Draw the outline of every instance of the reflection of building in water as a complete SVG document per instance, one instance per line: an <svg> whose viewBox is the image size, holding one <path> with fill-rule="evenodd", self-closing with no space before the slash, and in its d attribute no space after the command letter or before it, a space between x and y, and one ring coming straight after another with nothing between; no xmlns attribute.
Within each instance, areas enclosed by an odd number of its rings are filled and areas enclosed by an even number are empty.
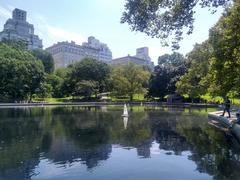
<svg viewBox="0 0 240 180"><path fill-rule="evenodd" d="M123 117L124 130L125 129L127 129L128 117Z"/></svg>
<svg viewBox="0 0 240 180"><path fill-rule="evenodd" d="M162 127L161 128L161 129L165 129L169 130L176 131L176 125L178 117L179 116L181 115L181 112L176 112L176 107L174 111L175 112L168 112L162 111L160 117L158 112L149 112L148 115L151 122L154 126L154 128Z"/></svg>
<svg viewBox="0 0 240 180"><path fill-rule="evenodd" d="M108 112L107 106L100 106L101 112Z"/></svg>
<svg viewBox="0 0 240 180"><path fill-rule="evenodd" d="M107 160L112 150L112 146L109 144L105 144L92 148L81 148L70 141L68 141L64 138L58 138L53 141L49 151L44 155L49 159L51 159L59 164L63 164L72 163L81 159L88 168L92 168L98 165L98 162L102 160Z"/></svg>
<svg viewBox="0 0 240 180"><path fill-rule="evenodd" d="M159 144L159 148L165 150L170 151L174 151L175 154L181 154L182 152L190 149L190 145L189 145L184 137L173 131L164 129L162 129L157 131L156 140Z"/></svg>
<svg viewBox="0 0 240 180"><path fill-rule="evenodd" d="M145 158L150 158L151 152L150 154L150 149L152 145L152 141L154 140L150 139L141 144L136 147L137 148L137 152L138 156Z"/></svg>
<svg viewBox="0 0 240 180"><path fill-rule="evenodd" d="M176 112L176 108L174 113L166 111L168 112L163 111L161 112L161 116L158 115L160 114L155 112L155 111L147 113L149 114L149 120L150 118L153 125L153 130L155 133L156 138L156 142L160 144L158 148L169 151L173 151L177 154L181 153L183 151L188 150L190 145L187 143L185 138L176 132L176 129L177 119L181 112Z"/></svg>

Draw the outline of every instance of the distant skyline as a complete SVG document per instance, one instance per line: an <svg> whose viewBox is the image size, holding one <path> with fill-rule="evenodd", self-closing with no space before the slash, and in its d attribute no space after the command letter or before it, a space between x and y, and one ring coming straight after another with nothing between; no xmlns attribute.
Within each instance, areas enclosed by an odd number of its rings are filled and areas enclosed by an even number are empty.
<svg viewBox="0 0 240 180"><path fill-rule="evenodd" d="M107 44L113 53L113 58L116 58L128 55L134 55L137 48L146 46L149 47L150 56L156 65L158 56L168 53L172 53L171 47L162 47L159 39L154 39L145 35L144 33L136 32L132 32L129 25L120 23L120 19L124 8L125 0L87 0L89 1L77 0L62 1L52 0L51 1L45 0L23 0L2 0L0 3L0 31L3 31L3 26L7 19L11 17L12 11L15 7L27 11L27 21L35 26L35 34L39 36L43 41L44 48L48 47L60 41L74 41L79 44L86 41L88 36L94 36L102 42ZM192 50L194 44L202 42L208 38L208 31L218 20L221 15L221 10L212 15L207 9L196 8L197 12L195 16L194 31L192 35L188 36L184 36L184 40L180 44L181 48L177 51L185 55Z"/></svg>

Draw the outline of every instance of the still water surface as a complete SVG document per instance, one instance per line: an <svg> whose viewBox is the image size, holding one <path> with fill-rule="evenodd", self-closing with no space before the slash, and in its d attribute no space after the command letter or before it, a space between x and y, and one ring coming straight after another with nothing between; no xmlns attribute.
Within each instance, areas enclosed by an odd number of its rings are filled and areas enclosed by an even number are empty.
<svg viewBox="0 0 240 180"><path fill-rule="evenodd" d="M0 109L0 180L41 179L72 180L76 179L87 180L191 180L226 179L240 179L240 147L237 139L208 124L207 112L215 109L179 109L155 107L145 107L139 106L129 107L129 118L122 118L122 106L103 106L101 107L62 107L18 108Z"/></svg>

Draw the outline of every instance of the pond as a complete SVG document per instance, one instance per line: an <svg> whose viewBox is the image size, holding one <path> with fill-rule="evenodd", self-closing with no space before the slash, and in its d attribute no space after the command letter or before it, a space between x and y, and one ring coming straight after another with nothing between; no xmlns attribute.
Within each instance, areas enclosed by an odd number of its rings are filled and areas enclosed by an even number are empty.
<svg viewBox="0 0 240 180"><path fill-rule="evenodd" d="M76 179L91 180L159 180L191 180L220 179L240 179L240 150L239 141L228 132L224 132L209 124L207 114L215 109L173 108L146 106L135 106L129 107L129 118L122 117L123 106L115 106L83 107L77 106L70 106L66 107L45 107L23 108L0 108L0 179L18 180L23 179L41 179L72 180Z"/></svg>

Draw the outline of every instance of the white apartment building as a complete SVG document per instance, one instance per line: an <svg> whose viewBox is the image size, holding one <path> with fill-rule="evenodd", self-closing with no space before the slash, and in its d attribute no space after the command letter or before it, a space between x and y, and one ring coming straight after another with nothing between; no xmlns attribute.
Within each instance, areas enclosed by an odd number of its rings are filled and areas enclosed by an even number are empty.
<svg viewBox="0 0 240 180"><path fill-rule="evenodd" d="M0 32L0 40L4 39L13 40L21 40L27 43L28 49L33 49L42 48L42 40L40 40L38 36L34 34L34 26L31 24L27 22L27 12L16 8L16 9L13 10L12 14L12 18L8 19L4 25L4 28L2 32Z"/></svg>
<svg viewBox="0 0 240 180"><path fill-rule="evenodd" d="M144 47L136 49L136 55L134 56L127 55L129 56L127 56L114 59L113 59L111 64L114 65L122 65L132 63L139 65L147 66L151 68L149 69L154 69L154 63L152 62L150 57L149 56L149 52L148 47Z"/></svg>
<svg viewBox="0 0 240 180"><path fill-rule="evenodd" d="M74 63L80 61L85 58L92 58L94 59L103 61L110 64L112 60L112 53L106 44L102 43L94 37L90 36L88 39L88 42L85 42L81 44L83 45L78 45L74 42L73 41L69 42L59 42L50 47L46 49L49 53L51 53L54 59L55 67L55 69L66 67L69 65Z"/></svg>

